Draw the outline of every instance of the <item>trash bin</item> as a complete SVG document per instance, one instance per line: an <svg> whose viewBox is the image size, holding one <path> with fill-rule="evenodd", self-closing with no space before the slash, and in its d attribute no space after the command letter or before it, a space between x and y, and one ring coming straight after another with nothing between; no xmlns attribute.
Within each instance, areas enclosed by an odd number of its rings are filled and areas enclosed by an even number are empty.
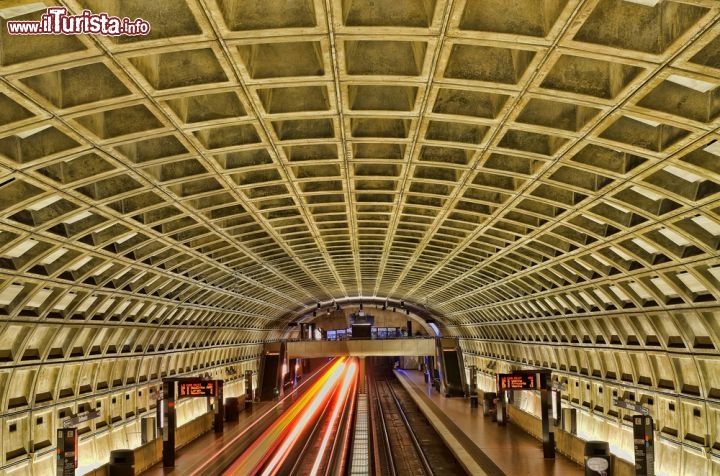
<svg viewBox="0 0 720 476"><path fill-rule="evenodd" d="M585 472L585 476L612 476L611 456L608 442L600 441L586 441L584 450Z"/></svg>
<svg viewBox="0 0 720 476"><path fill-rule="evenodd" d="M129 449L120 449L110 451L110 461L108 467L108 476L134 476L135 472L135 454L133 450Z"/></svg>
<svg viewBox="0 0 720 476"><path fill-rule="evenodd" d="M477 395L471 395L470 398L470 404L471 408L478 408L479 404Z"/></svg>
<svg viewBox="0 0 720 476"><path fill-rule="evenodd" d="M508 411L507 409L508 405L504 402L497 398L495 400L495 413L493 421L496 421L499 425L503 426L507 423L508 419Z"/></svg>
<svg viewBox="0 0 720 476"><path fill-rule="evenodd" d="M490 416L491 410L495 407L493 402L496 397L496 392L485 392L483 396L483 416Z"/></svg>
<svg viewBox="0 0 720 476"><path fill-rule="evenodd" d="M229 422L239 422L239 397L230 397L224 399L225 420Z"/></svg>

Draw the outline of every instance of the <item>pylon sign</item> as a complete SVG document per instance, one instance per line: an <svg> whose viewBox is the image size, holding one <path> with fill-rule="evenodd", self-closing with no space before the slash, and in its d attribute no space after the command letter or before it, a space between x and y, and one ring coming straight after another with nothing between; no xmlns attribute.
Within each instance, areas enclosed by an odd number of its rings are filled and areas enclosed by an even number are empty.
<svg viewBox="0 0 720 476"><path fill-rule="evenodd" d="M633 432L635 455L635 468L637 476L655 476L654 465L655 460L654 449L654 444L653 421L652 417L645 415L635 415L632 417L633 423Z"/></svg>
<svg viewBox="0 0 720 476"><path fill-rule="evenodd" d="M78 461L78 439L77 428L59 428L57 431L57 445L56 452L57 456L56 467L56 476L74 476Z"/></svg>

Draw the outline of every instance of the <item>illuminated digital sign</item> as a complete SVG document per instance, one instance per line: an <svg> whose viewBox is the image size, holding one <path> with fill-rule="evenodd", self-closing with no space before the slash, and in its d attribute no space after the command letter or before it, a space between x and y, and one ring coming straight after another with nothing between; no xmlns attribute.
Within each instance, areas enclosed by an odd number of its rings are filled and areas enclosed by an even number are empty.
<svg viewBox="0 0 720 476"><path fill-rule="evenodd" d="M186 397L213 397L217 396L218 388L217 382L213 380L198 380L196 381L180 381L178 384L178 392L179 398Z"/></svg>
<svg viewBox="0 0 720 476"><path fill-rule="evenodd" d="M539 389L539 383L535 374L533 373L514 373L510 374L498 374L498 387L500 391L511 390L532 390Z"/></svg>

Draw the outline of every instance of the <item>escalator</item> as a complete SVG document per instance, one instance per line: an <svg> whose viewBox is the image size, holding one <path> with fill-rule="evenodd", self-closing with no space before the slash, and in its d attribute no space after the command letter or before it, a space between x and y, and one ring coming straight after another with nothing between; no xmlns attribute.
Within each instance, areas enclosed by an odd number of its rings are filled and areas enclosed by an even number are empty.
<svg viewBox="0 0 720 476"><path fill-rule="evenodd" d="M260 368L261 370L259 378L260 400L265 401L271 400L279 396L282 391L285 382L281 382L283 367L285 364L286 375L288 374L287 369L287 347L285 342L273 342L265 344L264 352Z"/></svg>
<svg viewBox="0 0 720 476"><path fill-rule="evenodd" d="M280 371L280 354L266 354L263 358L260 399L262 401L272 400L279 392L279 384L278 379Z"/></svg>
<svg viewBox="0 0 720 476"><path fill-rule="evenodd" d="M441 390L444 395L448 397L459 396L465 396L467 387L466 377L463 360L462 352L457 339L445 338L437 338L436 351L440 367L440 378Z"/></svg>

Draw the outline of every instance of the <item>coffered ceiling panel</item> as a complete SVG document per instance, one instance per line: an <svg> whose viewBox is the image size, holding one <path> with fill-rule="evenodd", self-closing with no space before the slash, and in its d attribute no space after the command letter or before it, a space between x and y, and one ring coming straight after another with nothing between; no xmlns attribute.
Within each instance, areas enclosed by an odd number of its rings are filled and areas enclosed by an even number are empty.
<svg viewBox="0 0 720 476"><path fill-rule="evenodd" d="M185 1L169 2L62 0L71 13L85 9L149 21L149 35L106 37L98 35L9 35L8 20L38 20L48 5L14 1L0 6L0 256L0 303L7 319L72 320L273 329L307 313L318 301L386 297L415 303L460 335L473 325L633 308L638 310L716 302L719 296L720 198L720 6L714 0L423 0ZM153 311L132 311L139 304Z"/></svg>

